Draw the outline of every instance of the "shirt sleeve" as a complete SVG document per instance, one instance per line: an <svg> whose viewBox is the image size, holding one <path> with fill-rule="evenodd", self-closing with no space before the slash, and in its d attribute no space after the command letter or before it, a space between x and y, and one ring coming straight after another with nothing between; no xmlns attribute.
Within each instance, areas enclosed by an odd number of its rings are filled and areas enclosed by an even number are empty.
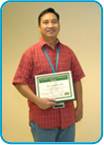
<svg viewBox="0 0 104 145"><path fill-rule="evenodd" d="M29 80L31 80L32 74L33 63L32 60L32 54L30 50L27 50L22 56L20 62L18 66L15 74L13 80L12 84L14 85L17 84L28 84Z"/></svg>
<svg viewBox="0 0 104 145"><path fill-rule="evenodd" d="M75 54L72 52L71 65L72 77L73 75L73 81L78 81L85 76L85 75L79 62Z"/></svg>

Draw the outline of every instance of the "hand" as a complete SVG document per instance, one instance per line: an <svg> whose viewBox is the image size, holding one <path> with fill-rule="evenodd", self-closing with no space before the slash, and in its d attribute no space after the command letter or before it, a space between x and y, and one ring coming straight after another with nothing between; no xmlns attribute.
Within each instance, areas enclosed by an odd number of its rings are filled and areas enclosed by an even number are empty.
<svg viewBox="0 0 104 145"><path fill-rule="evenodd" d="M83 115L83 113L82 108L78 108L78 106L75 110L76 122L80 121L82 119Z"/></svg>
<svg viewBox="0 0 104 145"><path fill-rule="evenodd" d="M38 101L37 99L36 105L41 109L45 110L54 106L55 104L56 106L55 99L49 98L39 98L38 96Z"/></svg>

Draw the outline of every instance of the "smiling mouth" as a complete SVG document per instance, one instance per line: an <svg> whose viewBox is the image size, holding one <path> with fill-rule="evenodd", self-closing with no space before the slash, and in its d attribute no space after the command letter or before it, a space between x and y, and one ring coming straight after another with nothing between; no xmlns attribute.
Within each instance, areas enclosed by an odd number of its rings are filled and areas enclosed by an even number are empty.
<svg viewBox="0 0 104 145"><path fill-rule="evenodd" d="M53 30L48 30L47 33L55 33L57 31Z"/></svg>

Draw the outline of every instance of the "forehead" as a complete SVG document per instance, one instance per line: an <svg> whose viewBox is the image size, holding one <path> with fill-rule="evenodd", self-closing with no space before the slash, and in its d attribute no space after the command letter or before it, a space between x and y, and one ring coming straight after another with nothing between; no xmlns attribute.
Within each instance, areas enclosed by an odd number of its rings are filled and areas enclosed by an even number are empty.
<svg viewBox="0 0 104 145"><path fill-rule="evenodd" d="M47 20L53 19L57 19L57 16L53 13L47 13L45 14L41 17L41 19L42 21Z"/></svg>

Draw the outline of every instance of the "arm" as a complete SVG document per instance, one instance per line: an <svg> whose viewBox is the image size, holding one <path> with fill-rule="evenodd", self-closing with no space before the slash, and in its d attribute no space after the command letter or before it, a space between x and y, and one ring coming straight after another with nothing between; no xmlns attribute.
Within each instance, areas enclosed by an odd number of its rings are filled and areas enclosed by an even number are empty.
<svg viewBox="0 0 104 145"><path fill-rule="evenodd" d="M81 81L76 81L74 84L75 93L76 99L76 110L75 108L76 121L80 121L83 115L83 107L82 94L82 86Z"/></svg>
<svg viewBox="0 0 104 145"><path fill-rule="evenodd" d="M49 108L55 105L55 103L53 99L47 99L49 98L42 99L34 94L34 92L30 89L28 85L19 84L15 84L16 89L26 98L28 99L35 104L40 108L44 110Z"/></svg>

